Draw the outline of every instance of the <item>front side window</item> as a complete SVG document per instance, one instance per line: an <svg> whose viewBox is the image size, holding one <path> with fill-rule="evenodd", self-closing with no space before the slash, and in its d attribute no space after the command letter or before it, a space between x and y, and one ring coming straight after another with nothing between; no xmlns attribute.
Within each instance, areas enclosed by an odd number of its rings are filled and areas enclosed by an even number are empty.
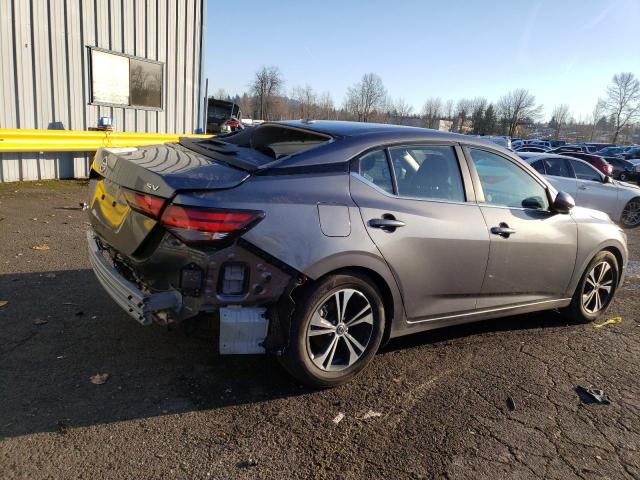
<svg viewBox="0 0 640 480"><path fill-rule="evenodd" d="M487 151L476 149L468 149L469 153L477 171L487 204L516 208L527 208L545 210L549 208L549 204L547 196L546 189L524 170L509 160L496 154Z"/></svg>
<svg viewBox="0 0 640 480"><path fill-rule="evenodd" d="M139 107L162 108L163 84L163 64L133 57L91 49L91 99L92 103Z"/></svg>
<svg viewBox="0 0 640 480"><path fill-rule="evenodd" d="M463 183L457 158L454 148L450 146L407 146L389 148L390 154L398 188L398 195L406 197L464 202L465 198Z"/></svg>
<svg viewBox="0 0 640 480"><path fill-rule="evenodd" d="M584 162L577 160L571 160L571 163L575 172L577 179L584 180L601 182L601 177L598 171L594 168Z"/></svg>
<svg viewBox="0 0 640 480"><path fill-rule="evenodd" d="M383 150L373 152L369 153L362 157L359 162L359 175L368 181L374 184L388 193L393 193L393 188L392 181L386 154Z"/></svg>

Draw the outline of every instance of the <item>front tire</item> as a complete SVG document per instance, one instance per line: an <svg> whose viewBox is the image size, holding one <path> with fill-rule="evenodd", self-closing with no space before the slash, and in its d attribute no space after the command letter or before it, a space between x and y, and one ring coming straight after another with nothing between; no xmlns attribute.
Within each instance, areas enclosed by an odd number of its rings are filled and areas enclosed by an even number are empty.
<svg viewBox="0 0 640 480"><path fill-rule="evenodd" d="M567 309L567 313L574 321L584 323L596 321L606 312L615 294L620 276L619 266L616 258L610 251L602 251L595 256L586 269L576 289L570 305Z"/></svg>
<svg viewBox="0 0 640 480"><path fill-rule="evenodd" d="M621 215L620 222L623 227L628 229L635 228L640 226L640 197L637 197L630 200L625 206Z"/></svg>
<svg viewBox="0 0 640 480"><path fill-rule="evenodd" d="M304 384L317 388L333 387L347 382L367 366L380 346L385 328L385 315L383 302L379 290L369 278L357 272L351 273L333 274L326 277L309 287L297 304L292 321L290 343L280 361L287 371Z"/></svg>

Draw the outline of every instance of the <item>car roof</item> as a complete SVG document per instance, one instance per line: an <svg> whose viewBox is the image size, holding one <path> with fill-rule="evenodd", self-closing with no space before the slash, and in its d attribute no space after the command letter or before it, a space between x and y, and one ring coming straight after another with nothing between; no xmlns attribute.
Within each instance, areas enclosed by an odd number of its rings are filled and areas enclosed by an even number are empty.
<svg viewBox="0 0 640 480"><path fill-rule="evenodd" d="M393 136L400 140L404 138L413 139L417 136L423 136L425 140L430 139L458 142L467 142L483 137L473 137L466 135L418 127L373 123L342 121L318 120L293 120L289 121L268 122L272 124L280 124L324 134L334 137L356 137L371 134L385 134Z"/></svg>
<svg viewBox="0 0 640 480"><path fill-rule="evenodd" d="M548 158L560 158L564 159L573 160L584 161L574 157L550 153L534 152L517 152L521 158L529 163L531 163L539 159Z"/></svg>

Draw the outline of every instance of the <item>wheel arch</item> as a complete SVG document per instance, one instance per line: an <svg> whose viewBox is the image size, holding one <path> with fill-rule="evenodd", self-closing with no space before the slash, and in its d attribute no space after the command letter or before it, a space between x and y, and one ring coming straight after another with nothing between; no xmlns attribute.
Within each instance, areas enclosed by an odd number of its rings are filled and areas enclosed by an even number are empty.
<svg viewBox="0 0 640 480"><path fill-rule="evenodd" d="M382 346L401 329L406 319L402 297L395 278L385 262L381 259L368 255L342 256L338 259L334 258L315 266L306 274L313 279L309 285L313 285L317 281L329 275L344 273L355 272L368 277L381 293L383 303L385 311L385 329Z"/></svg>

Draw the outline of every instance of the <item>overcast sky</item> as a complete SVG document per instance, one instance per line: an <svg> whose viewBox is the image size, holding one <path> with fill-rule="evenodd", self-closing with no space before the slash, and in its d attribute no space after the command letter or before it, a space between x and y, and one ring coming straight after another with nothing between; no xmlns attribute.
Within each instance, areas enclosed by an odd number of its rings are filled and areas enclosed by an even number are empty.
<svg viewBox="0 0 640 480"><path fill-rule="evenodd" d="M599 96L603 96L613 74L628 70L640 77L640 0L456 0L438 1L380 0L216 1L208 3L206 50L206 75L209 80L209 94L223 88L231 94L244 92L257 69L264 65L277 65L285 77L287 94L293 87L309 84L318 92L330 91L337 106L343 102L346 88L367 72L378 73L392 98L402 97L419 112L427 96L438 96L444 99L483 96L494 102L504 92L517 88L527 88L544 106L547 119L555 104L568 103L575 118L588 115Z"/></svg>

